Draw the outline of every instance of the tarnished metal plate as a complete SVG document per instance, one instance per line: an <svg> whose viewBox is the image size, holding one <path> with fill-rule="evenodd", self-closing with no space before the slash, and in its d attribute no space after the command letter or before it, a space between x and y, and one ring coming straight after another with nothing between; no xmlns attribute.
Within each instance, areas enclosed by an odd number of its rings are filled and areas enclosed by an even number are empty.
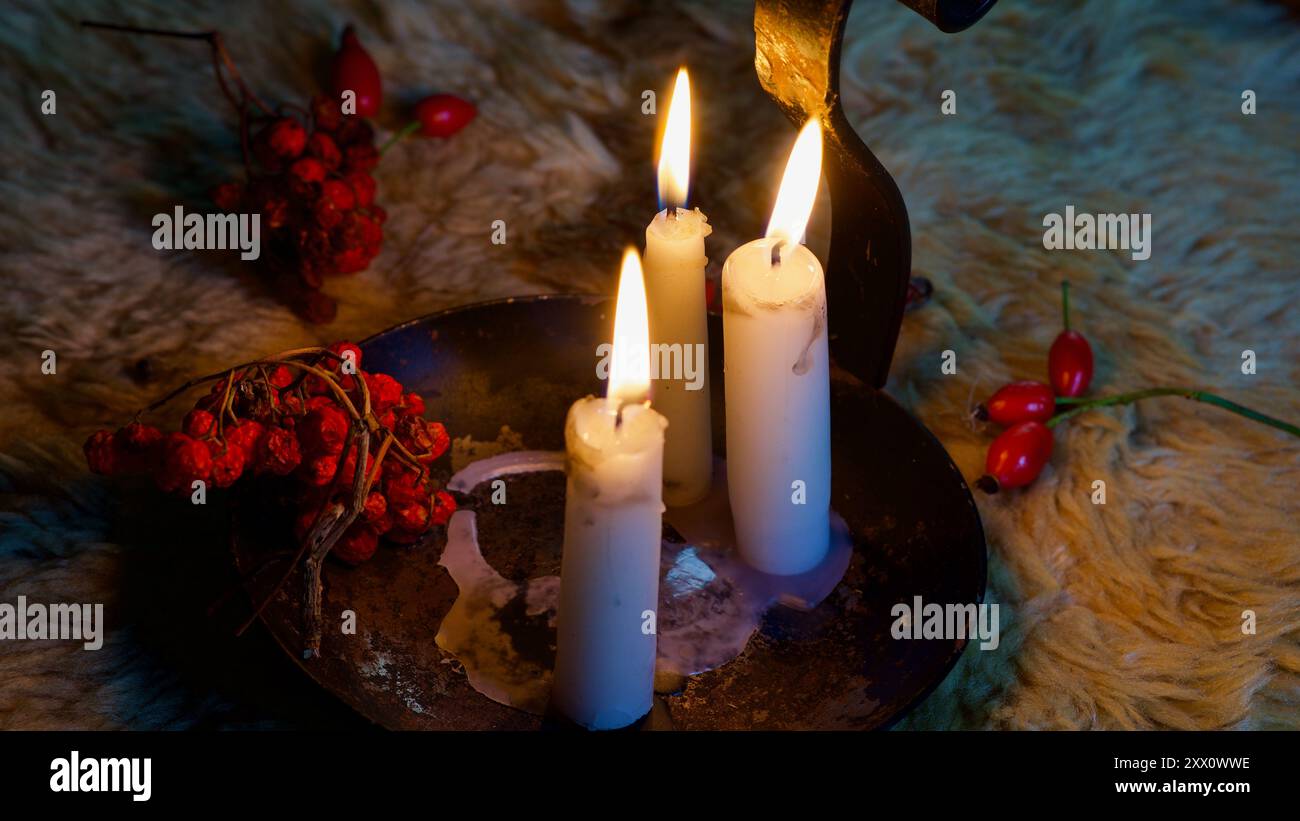
<svg viewBox="0 0 1300 821"><path fill-rule="evenodd" d="M952 669L965 641L901 641L890 638L891 606L919 595L926 602L965 603L982 601L987 567L980 519L963 479L933 435L891 399L844 374L832 383L833 505L854 533L854 556L844 579L827 600L810 613L774 607L742 656L719 669L690 678L679 692L662 696L647 726L689 729L877 728L894 720L928 693ZM322 658L301 661L300 579L294 578L262 614L265 626L312 678L368 718L392 729L540 729L555 723L491 701L471 688L455 660L437 647L433 637L459 591L438 560L443 546L441 535L411 548L382 547L372 560L355 569L331 561L326 566ZM363 342L365 367L391 374L428 398L428 417L443 421L452 435L492 441L507 424L529 449L562 449L564 414L574 399L603 391L595 372L595 346L611 337L613 300L564 296L523 298L459 308L402 325ZM556 473L511 480L509 506L481 506L479 528L484 555L502 575L514 581L558 573L563 511L563 481ZM251 599L260 600L283 570L284 560L271 557L292 547L288 515L270 494L244 493L236 508L233 548L241 572L264 566L248 583ZM725 442L720 318L710 317L715 443L721 455ZM553 652L554 634L544 623L517 626L511 637L519 653L543 659ZM356 612L356 635L339 631L344 609Z"/></svg>

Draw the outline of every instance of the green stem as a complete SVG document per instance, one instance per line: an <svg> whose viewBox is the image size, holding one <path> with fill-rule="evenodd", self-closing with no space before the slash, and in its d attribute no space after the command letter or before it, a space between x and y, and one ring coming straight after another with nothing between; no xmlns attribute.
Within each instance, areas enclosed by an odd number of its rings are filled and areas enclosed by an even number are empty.
<svg viewBox="0 0 1300 821"><path fill-rule="evenodd" d="M1062 281L1062 300L1063 320L1064 330L1069 332L1070 328L1069 305L1069 281Z"/></svg>
<svg viewBox="0 0 1300 821"><path fill-rule="evenodd" d="M1165 387L1148 389L1092 399L1062 397L1057 399L1058 404L1072 405L1071 409L1056 415L1046 423L1048 427L1053 427L1066 420L1095 408L1118 405L1126 405L1141 399L1162 396L1178 396L1214 405L1242 416L1286 432L1300 438L1300 427L1266 415L1206 391L1188 388Z"/></svg>
<svg viewBox="0 0 1300 821"><path fill-rule="evenodd" d="M421 126L420 121L413 121L405 126L386 141L379 149L378 154L382 157L386 151L394 145L417 131Z"/></svg>

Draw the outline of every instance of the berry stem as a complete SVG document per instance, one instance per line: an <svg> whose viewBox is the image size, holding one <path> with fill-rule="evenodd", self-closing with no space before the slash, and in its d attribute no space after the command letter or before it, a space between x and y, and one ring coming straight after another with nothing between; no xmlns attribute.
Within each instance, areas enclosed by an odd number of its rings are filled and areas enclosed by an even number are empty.
<svg viewBox="0 0 1300 821"><path fill-rule="evenodd" d="M1057 402L1074 406L1068 410L1056 415L1046 423L1050 428L1066 420L1095 408L1118 405L1126 405L1142 399L1161 396L1178 396L1214 405L1242 416L1283 431L1300 438L1300 427L1269 416L1208 392L1190 388L1162 387L1147 389L1104 397L1089 399L1058 397Z"/></svg>
<svg viewBox="0 0 1300 821"><path fill-rule="evenodd" d="M274 116L274 112L252 92L243 79L225 47L219 31L188 32L83 20L80 24L84 27L133 34L202 40L207 41L212 51L214 69L223 94L235 109L241 110L246 102L251 101L260 111L269 116ZM222 68L229 72L234 83L240 92L241 98L237 101L227 85Z"/></svg>
<svg viewBox="0 0 1300 821"><path fill-rule="evenodd" d="M1069 281L1062 281L1062 302L1063 322L1064 330L1069 332L1070 328L1069 301Z"/></svg>
<svg viewBox="0 0 1300 821"><path fill-rule="evenodd" d="M389 148L419 130L421 126L420 121L413 121L392 135L378 150L378 154L382 157Z"/></svg>

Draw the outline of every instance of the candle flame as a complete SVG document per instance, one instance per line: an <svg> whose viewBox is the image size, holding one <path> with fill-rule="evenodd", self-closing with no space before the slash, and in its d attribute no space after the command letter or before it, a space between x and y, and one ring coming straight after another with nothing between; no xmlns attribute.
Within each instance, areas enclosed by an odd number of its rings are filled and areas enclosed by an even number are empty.
<svg viewBox="0 0 1300 821"><path fill-rule="evenodd" d="M790 154L765 237L778 239L781 244L802 242L807 224L815 201L820 179L822 159L822 130L819 118L814 117L802 128Z"/></svg>
<svg viewBox="0 0 1300 821"><path fill-rule="evenodd" d="M677 75L660 147L660 156L658 166L658 193L661 206L669 208L686 206L689 187L691 124L691 102L689 77L685 68L681 68Z"/></svg>
<svg viewBox="0 0 1300 821"><path fill-rule="evenodd" d="M614 336L610 364L607 397L621 404L643 402L648 399L650 388L650 355L647 299L640 257L634 248L628 248L623 257L619 283L614 324Z"/></svg>

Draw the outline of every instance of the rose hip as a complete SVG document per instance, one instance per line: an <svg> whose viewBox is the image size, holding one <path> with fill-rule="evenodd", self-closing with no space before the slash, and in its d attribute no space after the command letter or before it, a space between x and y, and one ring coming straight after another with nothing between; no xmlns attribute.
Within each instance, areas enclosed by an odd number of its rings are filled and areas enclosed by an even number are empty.
<svg viewBox="0 0 1300 821"><path fill-rule="evenodd" d="M1046 422L1055 412L1055 398L1051 386L1035 381L1019 381L1007 384L994 393L987 402L976 407L975 416L981 420L990 420L1000 425L1009 426L1024 421Z"/></svg>
<svg viewBox="0 0 1300 821"><path fill-rule="evenodd" d="M473 103L450 94L437 94L424 98L415 105L416 118L420 124L420 132L421 136L448 138L462 129L476 117L477 109Z"/></svg>
<svg viewBox="0 0 1300 821"><path fill-rule="evenodd" d="M343 31L340 47L332 61L332 86L337 100L345 91L353 91L356 96L356 113L364 117L374 116L378 112L382 102L382 82L378 67L360 42L353 27L349 24Z"/></svg>
<svg viewBox="0 0 1300 821"><path fill-rule="evenodd" d="M1053 445L1053 436L1050 428L1038 421L1025 421L1016 424L1004 431L991 443L986 457L985 474L975 484L987 493L995 493L999 490L1025 486L1033 482L1043 469L1050 457Z"/></svg>
<svg viewBox="0 0 1300 821"><path fill-rule="evenodd" d="M1077 397L1086 392L1092 380L1094 368L1092 349L1086 338L1070 328L1069 301L1069 282L1062 282L1062 300L1064 329L1054 341L1049 351L1048 362L1049 379L1058 396Z"/></svg>

